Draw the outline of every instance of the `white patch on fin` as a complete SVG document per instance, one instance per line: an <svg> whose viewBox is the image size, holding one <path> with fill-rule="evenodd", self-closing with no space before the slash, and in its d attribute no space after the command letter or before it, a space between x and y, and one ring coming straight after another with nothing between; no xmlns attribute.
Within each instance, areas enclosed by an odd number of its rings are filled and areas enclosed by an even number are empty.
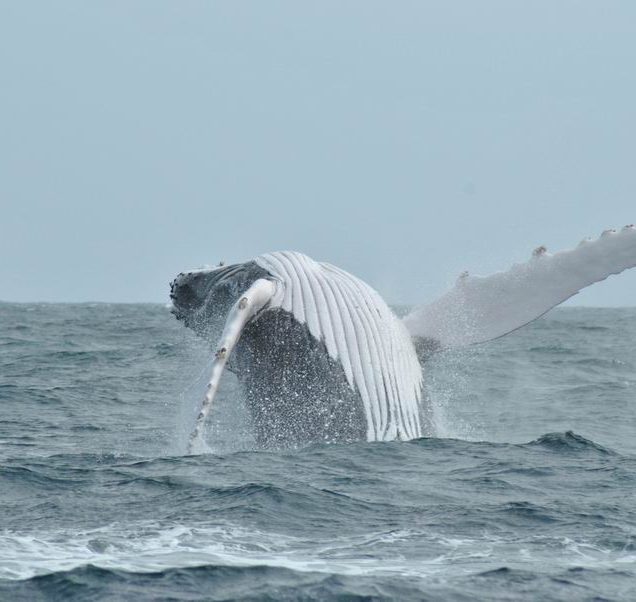
<svg viewBox="0 0 636 602"><path fill-rule="evenodd" d="M218 343L212 367L211 375L203 401L188 443L188 453L191 454L201 439L206 418L209 413L228 359L239 340L245 325L265 306L270 302L276 291L276 284L270 280L258 278L232 307L227 316L223 332Z"/></svg>

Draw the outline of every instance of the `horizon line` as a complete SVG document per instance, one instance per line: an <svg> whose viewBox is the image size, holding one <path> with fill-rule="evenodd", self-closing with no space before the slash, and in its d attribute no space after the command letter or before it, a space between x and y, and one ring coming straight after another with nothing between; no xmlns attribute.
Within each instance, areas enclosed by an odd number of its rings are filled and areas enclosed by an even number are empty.
<svg viewBox="0 0 636 602"><path fill-rule="evenodd" d="M96 300L82 301L12 301L0 299L0 305L159 305L167 308L173 304L168 300L166 301L96 301ZM574 305L566 305L560 304L553 307L548 311L559 308L575 308L598 309L631 309L636 308L636 305ZM386 303L391 307L412 307L425 304L421 303L413 303L402 302L398 303Z"/></svg>

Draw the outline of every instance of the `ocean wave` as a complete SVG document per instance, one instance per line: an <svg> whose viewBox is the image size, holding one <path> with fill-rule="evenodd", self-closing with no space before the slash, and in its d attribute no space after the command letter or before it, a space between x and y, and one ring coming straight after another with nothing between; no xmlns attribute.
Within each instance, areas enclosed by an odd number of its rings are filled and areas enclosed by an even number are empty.
<svg viewBox="0 0 636 602"><path fill-rule="evenodd" d="M590 453L602 455L608 455L617 456L617 452L605 447L571 431L561 433L548 433L527 444L528 447L539 447L563 454L582 454Z"/></svg>
<svg viewBox="0 0 636 602"><path fill-rule="evenodd" d="M187 599L224 600L321 600L345 597L349 600L392 599L420 598L421 590L413 584L398 578L375 579L366 577L352 578L336 574L301 572L286 568L266 566L236 567L209 565L186 568L169 569L153 573L137 573L89 566L34 578L26 582L0 585L0 591L13 598L17 596L34 601L62 597L66 600L101 601L105 593L112 599L129 599L133 594L135 599L156 600Z"/></svg>
<svg viewBox="0 0 636 602"><path fill-rule="evenodd" d="M360 596L403 599L421 599L424 591L442 599L486 596L490 599L509 599L512 594L553 591L553 586L570 585L589 589L589 583L611 574L613 586L624 587L636 577L633 567L636 557L565 538L538 536L512 541L493 533L477 538L450 538L421 529L378 532L356 537L337 537L320 541L245 529L235 524L212 527L163 526L147 522L145 526L114 525L82 533L44 533L29 537L6 533L0 536L0 597L35 600L56 598L90 600L103 598L106 593L111 597L151 599L161 598L250 599L257 594L268 599L323 599L345 596L350 600ZM397 552L407 546L421 550L419 559ZM454 567L453 578L449 578L448 567ZM535 583L530 589L519 586Z"/></svg>
<svg viewBox="0 0 636 602"><path fill-rule="evenodd" d="M29 534L6 531L0 533L0 579L24 579L92 564L103 568L144 572L209 564L229 566L248 566L267 565L303 571L336 572L352 575L368 573L384 574L393 572L424 576L433 574L440 562L451 561L461 564L497 560L506 549L509 562L516 565L558 552L562 563L575 566L603 567L619 561L626 566L636 561L633 551L618 547L601 546L595 543L547 534L536 534L511 540L495 532L485 532L479 537L452 537L423 526L406 529L390 529L320 539L302 535L286 535L278 532L253 529L227 521L206 525L166 524L146 521L133 524L117 523L83 531L65 530L45 531ZM395 555L395 549L408 549L409 546L420 547L424 555L412 563Z"/></svg>

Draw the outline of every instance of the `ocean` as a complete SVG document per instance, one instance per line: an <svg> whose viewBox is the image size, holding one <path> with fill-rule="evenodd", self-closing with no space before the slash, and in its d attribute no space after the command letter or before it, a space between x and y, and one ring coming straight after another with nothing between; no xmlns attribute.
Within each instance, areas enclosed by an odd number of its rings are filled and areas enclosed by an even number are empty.
<svg viewBox="0 0 636 602"><path fill-rule="evenodd" d="M315 446L274 452L256 450L234 377L227 373L207 431L208 454L185 456L188 431L204 390L211 351L158 304L5 304L0 304L0 600L452 600L636 600L636 309L560 308L507 337L462 351L440 353L423 366L434 431L418 441Z"/></svg>

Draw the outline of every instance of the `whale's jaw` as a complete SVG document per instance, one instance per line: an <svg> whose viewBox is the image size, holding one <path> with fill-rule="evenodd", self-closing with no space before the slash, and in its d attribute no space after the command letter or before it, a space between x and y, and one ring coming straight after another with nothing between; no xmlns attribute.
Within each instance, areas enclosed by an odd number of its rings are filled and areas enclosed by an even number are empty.
<svg viewBox="0 0 636 602"><path fill-rule="evenodd" d="M170 298L172 302L172 314L198 335L207 339L213 339L219 332L230 309L244 291L259 278L267 276L266 272L252 262L212 268L197 269L180 273L170 284Z"/></svg>

